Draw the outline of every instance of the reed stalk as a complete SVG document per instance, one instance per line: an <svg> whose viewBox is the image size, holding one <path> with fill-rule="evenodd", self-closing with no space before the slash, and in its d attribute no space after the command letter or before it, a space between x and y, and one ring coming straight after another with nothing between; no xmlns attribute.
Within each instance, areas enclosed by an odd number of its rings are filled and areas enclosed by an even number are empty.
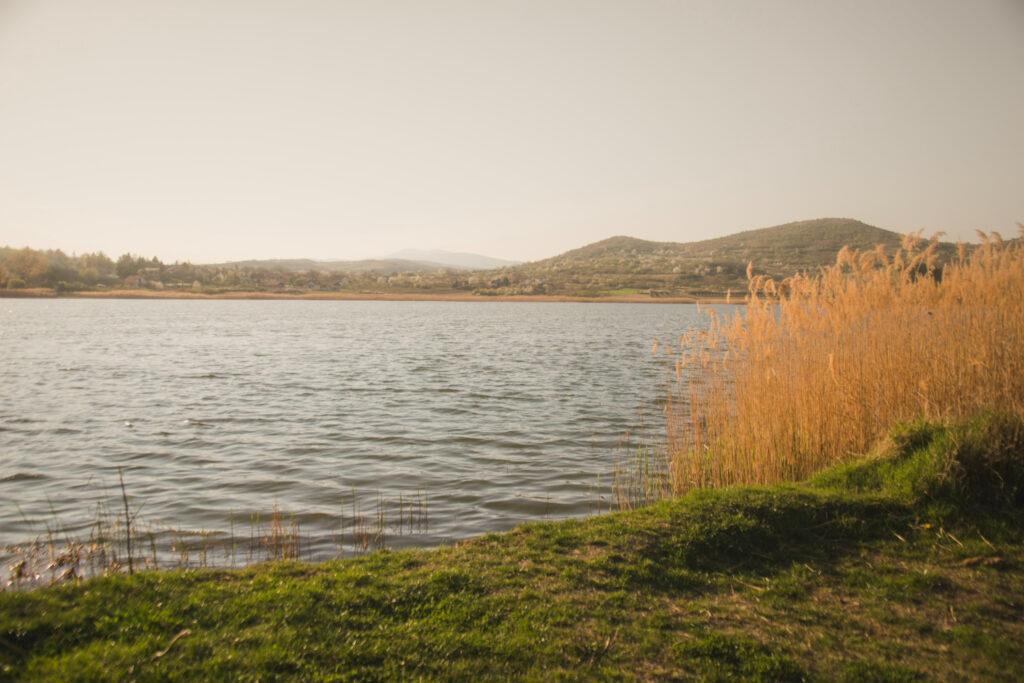
<svg viewBox="0 0 1024 683"><path fill-rule="evenodd" d="M683 336L676 365L677 385L666 411L672 489L676 494L697 487L796 480L869 450L893 424L921 418L951 420L993 410L1024 415L1024 240L1004 241L997 233L979 233L982 244L970 249L960 244L957 257L941 266L937 261L937 237L927 242L908 234L899 250L839 251L835 264L815 274L799 274L782 281L754 275L748 267L749 288L745 304L730 315L707 310L711 322L705 333Z"/></svg>

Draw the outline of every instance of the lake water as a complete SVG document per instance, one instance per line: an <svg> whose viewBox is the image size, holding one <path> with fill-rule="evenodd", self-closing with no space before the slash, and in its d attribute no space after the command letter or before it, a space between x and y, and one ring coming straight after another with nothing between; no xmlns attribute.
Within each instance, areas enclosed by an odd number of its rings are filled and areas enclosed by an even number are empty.
<svg viewBox="0 0 1024 683"><path fill-rule="evenodd" d="M589 514L610 508L610 474L627 432L632 442L664 440L660 406L673 379L671 357L652 353L652 339L672 340L702 319L693 305L449 302L26 300L0 299L0 545L22 543L51 529L80 533L97 517L97 505L119 505L118 470L123 469L132 508L154 529L205 530L221 536L276 507L307 536L302 552L316 558L339 554L339 531L355 497L359 513L374 514L375 502L426 496L425 518L413 534L395 538L395 545L432 545L539 519Z"/></svg>

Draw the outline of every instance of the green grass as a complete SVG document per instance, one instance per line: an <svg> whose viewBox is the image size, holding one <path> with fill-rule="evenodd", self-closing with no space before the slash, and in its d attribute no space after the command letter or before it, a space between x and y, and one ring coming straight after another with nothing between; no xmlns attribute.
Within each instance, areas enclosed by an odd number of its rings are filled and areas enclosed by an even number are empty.
<svg viewBox="0 0 1024 683"><path fill-rule="evenodd" d="M952 428L921 424L897 430L881 453L803 484L702 491L635 511L557 523L538 523L431 551L378 552L360 558L321 564L277 563L230 571L160 571L108 577L67 586L0 595L0 678L35 680L361 679L454 678L896 681L1024 679L1024 537L1021 500L1023 427L1019 420L989 416Z"/></svg>

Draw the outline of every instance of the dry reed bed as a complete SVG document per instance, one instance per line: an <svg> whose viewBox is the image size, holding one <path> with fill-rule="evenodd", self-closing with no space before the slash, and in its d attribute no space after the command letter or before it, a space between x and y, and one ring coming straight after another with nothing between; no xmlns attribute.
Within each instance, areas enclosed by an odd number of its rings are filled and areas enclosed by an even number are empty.
<svg viewBox="0 0 1024 683"><path fill-rule="evenodd" d="M797 275L780 282L748 273L749 290L745 305L731 316L709 311L710 325L705 333L683 337L676 367L677 393L667 407L671 488L677 493L696 487L795 480L869 450L894 423L921 418L951 420L990 410L1024 414L1024 240L1005 241L997 234L979 233L981 244L970 249L961 244L956 258L940 267L936 262L937 237L927 242L909 234L897 252L841 250L835 264L813 275Z"/></svg>

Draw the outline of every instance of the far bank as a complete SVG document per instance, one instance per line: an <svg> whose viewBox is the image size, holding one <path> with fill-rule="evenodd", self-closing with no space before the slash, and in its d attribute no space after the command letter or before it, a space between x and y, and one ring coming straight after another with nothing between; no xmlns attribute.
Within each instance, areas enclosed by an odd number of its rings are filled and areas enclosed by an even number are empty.
<svg viewBox="0 0 1024 683"><path fill-rule="evenodd" d="M93 299L162 299L185 300L325 300L348 301L441 301L464 302L530 302L537 303L550 302L669 304L689 304L698 303L717 304L732 303L737 300L726 297L692 297L645 295L640 294L597 296L543 295L480 295L458 292L344 292L324 291L278 292L245 291L201 292L174 290L141 290L127 289L94 291L58 292L50 288L28 288L26 289L0 290L0 298L70 298Z"/></svg>

